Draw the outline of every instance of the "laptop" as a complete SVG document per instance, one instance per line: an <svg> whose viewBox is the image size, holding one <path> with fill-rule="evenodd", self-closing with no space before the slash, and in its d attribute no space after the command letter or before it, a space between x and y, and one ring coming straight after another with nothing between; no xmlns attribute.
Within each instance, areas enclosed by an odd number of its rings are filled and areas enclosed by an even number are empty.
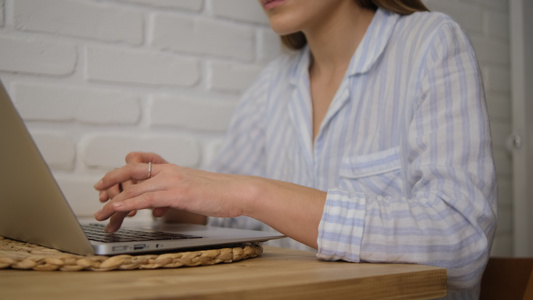
<svg viewBox="0 0 533 300"><path fill-rule="evenodd" d="M207 248L217 246L237 244L247 242L260 242L285 237L277 232L272 232L226 228L188 224L171 224L149 220L141 221L127 220L118 232L113 234L102 232L105 225L93 220L79 220L69 205L11 100L2 83L0 82L0 171L0 236L12 239L36 244L80 255L102 255L129 254Z"/></svg>

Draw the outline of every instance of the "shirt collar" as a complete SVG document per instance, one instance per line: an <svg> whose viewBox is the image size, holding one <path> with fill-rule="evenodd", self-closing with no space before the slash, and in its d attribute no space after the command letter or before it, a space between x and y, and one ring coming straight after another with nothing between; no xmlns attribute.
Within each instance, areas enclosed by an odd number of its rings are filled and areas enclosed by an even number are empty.
<svg viewBox="0 0 533 300"><path fill-rule="evenodd" d="M395 26L401 15L386 10L378 9L375 14L372 21L367 30L351 61L347 71L347 76L352 76L368 72L377 61L384 51L389 40L392 35ZM298 61L293 68L291 72L291 81L294 85L299 80L308 76L308 68L310 61L310 51L307 45L299 53Z"/></svg>
<svg viewBox="0 0 533 300"><path fill-rule="evenodd" d="M347 72L348 76L352 76L368 72L378 60L383 53L392 35L394 28L400 17L400 15L386 10L378 9L375 14L372 21L367 30L351 61Z"/></svg>
<svg viewBox="0 0 533 300"><path fill-rule="evenodd" d="M293 65L293 66L290 73L290 81L293 85L297 85L299 80L303 79L308 78L308 67L310 63L310 51L308 46L306 45L298 54L297 63Z"/></svg>

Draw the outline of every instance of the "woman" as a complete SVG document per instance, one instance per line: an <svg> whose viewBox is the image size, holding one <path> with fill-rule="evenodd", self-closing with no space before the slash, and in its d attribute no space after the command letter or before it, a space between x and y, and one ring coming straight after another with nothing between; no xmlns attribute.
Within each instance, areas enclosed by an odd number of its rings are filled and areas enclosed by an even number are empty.
<svg viewBox="0 0 533 300"><path fill-rule="evenodd" d="M261 0L262 4L273 28L294 51L271 63L245 94L235 113L226 141L210 172L185 168L170 164L153 153L133 153L127 156L127 166L107 173L95 187L100 193L100 200L109 202L94 216L99 220L111 219L108 230L117 231L128 212L153 207L155 216L162 216L170 207L191 213L182 215L188 221L205 222L208 215L212 224L265 227L270 226L297 241L317 249L317 257L326 260L414 263L442 266L448 269L449 297L476 298L479 292L479 282L488 257L494 233L496 216L496 187L488 121L480 75L472 48L466 36L456 23L444 15L429 12L419 0Z"/></svg>

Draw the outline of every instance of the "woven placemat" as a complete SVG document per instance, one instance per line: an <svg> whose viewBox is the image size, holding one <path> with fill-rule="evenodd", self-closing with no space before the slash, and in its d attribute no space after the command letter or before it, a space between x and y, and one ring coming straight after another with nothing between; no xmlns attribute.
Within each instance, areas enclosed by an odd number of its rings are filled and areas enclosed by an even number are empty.
<svg viewBox="0 0 533 300"><path fill-rule="evenodd" d="M261 243L245 243L240 246L217 249L202 250L172 253L136 255L98 256L84 256L71 254L33 244L21 242L0 237L0 269L16 269L46 271L80 271L84 270L93 271L127 270L142 269L172 268L212 265L222 263L229 263L259 256L263 250Z"/></svg>

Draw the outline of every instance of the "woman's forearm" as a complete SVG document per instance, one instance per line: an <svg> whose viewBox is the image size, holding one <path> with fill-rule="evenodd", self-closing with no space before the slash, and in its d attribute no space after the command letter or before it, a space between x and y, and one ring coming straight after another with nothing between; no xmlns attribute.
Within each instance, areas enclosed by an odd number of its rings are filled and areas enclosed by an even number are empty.
<svg viewBox="0 0 533 300"><path fill-rule="evenodd" d="M247 184L250 188L247 189L252 195L246 200L243 209L243 214L261 221L282 233L298 241L316 249L317 245L318 228L321 219L326 198L326 192L290 183L254 177L250 177Z"/></svg>
<svg viewBox="0 0 533 300"><path fill-rule="evenodd" d="M247 178L243 180L239 180L238 184L233 185L232 193L234 198L242 198L243 214L263 222L286 235L313 248L317 247L316 241L318 233L318 227L322 214L326 193L321 191L289 183L256 177L239 176L239 179ZM166 212L163 218L165 222L178 223L207 224L207 216L201 215L181 210L171 209Z"/></svg>

